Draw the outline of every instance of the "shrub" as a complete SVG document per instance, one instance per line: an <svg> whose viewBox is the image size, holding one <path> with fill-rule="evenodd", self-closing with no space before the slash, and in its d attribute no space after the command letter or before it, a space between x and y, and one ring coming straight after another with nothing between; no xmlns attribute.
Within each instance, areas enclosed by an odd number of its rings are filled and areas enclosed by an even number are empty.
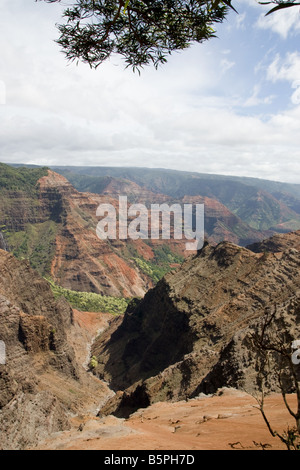
<svg viewBox="0 0 300 470"><path fill-rule="evenodd" d="M79 292L67 289L57 285L51 279L46 278L50 285L53 293L56 298L64 297L70 303L73 308L77 308L79 310L90 312L99 312L117 314L119 315L124 313L131 299L120 298L108 296L103 296L99 294L86 292Z"/></svg>

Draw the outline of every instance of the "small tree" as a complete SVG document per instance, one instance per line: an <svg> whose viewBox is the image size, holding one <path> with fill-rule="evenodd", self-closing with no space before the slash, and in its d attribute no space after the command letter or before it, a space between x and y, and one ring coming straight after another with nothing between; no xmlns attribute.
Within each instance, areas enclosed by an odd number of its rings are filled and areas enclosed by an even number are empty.
<svg viewBox="0 0 300 470"><path fill-rule="evenodd" d="M214 24L224 20L230 8L236 11L229 0L114 0L70 0L70 7L66 8L63 15L67 23L58 25L60 37L57 41L68 59L72 61L76 60L86 62L92 67L97 67L115 53L124 57L127 66L139 71L145 65L153 64L156 68L167 61L167 56L173 52L188 48L193 42L200 43L215 36ZM266 2L258 2L263 5L275 5L267 14L300 4L297 0L271 0ZM62 0L35 0L50 3L60 2Z"/></svg>
<svg viewBox="0 0 300 470"><path fill-rule="evenodd" d="M215 36L214 23L222 22L231 6L231 0L168 0L164 1L158 0L73 0L70 7L65 10L63 15L67 22L58 26L60 37L57 41L69 61L80 60L87 63L92 67L97 67L114 53L124 57L126 65L138 71L145 65L153 64L156 68L167 61L166 57L174 51L186 49L194 42L200 43ZM61 0L43 0L49 3L59 2Z"/></svg>
<svg viewBox="0 0 300 470"><path fill-rule="evenodd" d="M273 311L269 309L258 328L256 332L251 335L254 346L257 352L258 385L261 393L255 397L259 405L259 409L266 424L268 429L273 437L278 437L286 446L290 450L300 450L300 349L298 347L300 341L294 339L294 334L299 335L300 340L299 323L297 320L297 314L299 317L299 307L298 303L291 302L288 306L282 309L275 307ZM280 391L286 408L295 421L295 426L280 433L275 430L269 420L265 411L265 401L266 391L273 387L274 379L277 384ZM297 407L296 411L293 410L288 402L287 397L291 393L296 393Z"/></svg>
<svg viewBox="0 0 300 470"><path fill-rule="evenodd" d="M89 363L89 369L92 371L97 368L98 364L98 362L96 356L92 356Z"/></svg>

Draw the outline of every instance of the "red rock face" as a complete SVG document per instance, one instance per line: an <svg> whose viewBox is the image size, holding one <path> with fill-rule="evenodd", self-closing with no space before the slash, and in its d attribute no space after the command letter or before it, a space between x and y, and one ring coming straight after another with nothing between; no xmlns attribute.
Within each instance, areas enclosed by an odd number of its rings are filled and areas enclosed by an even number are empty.
<svg viewBox="0 0 300 470"><path fill-rule="evenodd" d="M149 288L153 287L153 280L141 271L130 257L130 251L135 250L137 255L151 261L154 257L153 249L144 240L100 240L95 232L99 219L96 215L97 209L100 204L110 204L114 206L118 215L119 198L117 193L114 197L89 193L81 193L74 189L67 179L49 170L48 176L39 179L40 191L40 201L44 212L52 214L63 225L56 236L55 245L55 252L51 266L51 276L55 282L64 287L79 291L95 292L105 295L128 297L137 296L141 298ZM171 240L167 242L177 254L184 255L185 251L185 245L184 240ZM153 242L153 246L159 246L164 243L160 240Z"/></svg>
<svg viewBox="0 0 300 470"><path fill-rule="evenodd" d="M186 197L179 201L175 201L166 195L154 193L131 182L117 183L113 179L101 194L82 193L74 189L67 179L50 170L47 175L39 180L41 213L60 224L61 228L58 232L55 242L55 251L51 265L51 275L55 282L64 287L79 291L95 292L105 295L128 297L135 296L142 297L148 289L153 287L153 279L139 268L134 261L133 257L140 257L145 260L155 262L155 256L154 249L167 244L171 251L186 258L194 253L186 250L186 239L176 240L171 234L171 240L101 240L97 237L96 230L99 219L96 215L97 208L101 204L112 204L115 208L118 215L119 195L126 195L128 199L128 206L132 203L139 203L144 204L149 208L151 204L171 204L175 202L183 204L205 204L205 226L207 230L206 236L210 243L215 244L225 239L235 243L245 242L264 238L263 234L251 229L219 202L210 198L198 196L192 197ZM149 229L151 223L149 214Z"/></svg>
<svg viewBox="0 0 300 470"><path fill-rule="evenodd" d="M40 198L45 206L51 205L56 197L56 204L60 206L60 211L63 218L63 223L55 242L55 253L51 267L51 275L56 282L66 288L81 291L95 292L107 295L128 297L133 296L142 296L151 284L150 279L138 272L133 262L126 262L120 254L126 242L118 242L118 246L114 246L114 241L108 242L98 238L96 232L97 224L99 220L96 216L97 207L102 203L109 203L117 208L118 200L111 197L77 192L65 178L49 170L49 175L40 179Z"/></svg>

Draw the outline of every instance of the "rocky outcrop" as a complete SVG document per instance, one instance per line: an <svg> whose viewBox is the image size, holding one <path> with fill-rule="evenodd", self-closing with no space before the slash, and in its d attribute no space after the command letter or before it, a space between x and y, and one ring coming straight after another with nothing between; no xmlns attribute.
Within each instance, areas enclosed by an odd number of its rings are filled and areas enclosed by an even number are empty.
<svg viewBox="0 0 300 470"><path fill-rule="evenodd" d="M111 203L116 206L117 200L108 197L79 192L62 176L47 169L33 170L28 169L24 175L21 171L0 164L0 249L6 249L15 254L16 257L29 259L31 266L41 274L53 277L54 281L64 287L74 290L92 292L120 297L143 296L147 289L153 286L153 280L138 268L133 259L126 242L100 241L96 234L97 223L96 210L100 203ZM136 248L131 247L133 252L138 256L139 242ZM145 251L149 248L144 243Z"/></svg>
<svg viewBox="0 0 300 470"><path fill-rule="evenodd" d="M195 393L205 390L208 393L217 389L219 385L225 383L229 386L240 387L251 392L261 389L261 373L265 370L263 365L268 354L267 350L262 347L256 348L254 338L260 337L257 333L263 331L265 325L269 325L265 334L264 342L276 348L277 350L279 343L287 358L291 353L291 345L294 340L300 338L300 291L297 291L296 295L281 304L273 304L270 308L266 308L264 315L250 322L247 327L237 331L233 336L232 340L222 349L218 361L199 386ZM265 380L265 389L271 391L276 392L280 391L278 376L279 365L282 360L282 355L275 352L273 357L269 355L268 360L272 365L268 370ZM300 367L295 367L294 372L300 382ZM285 385L287 391L292 392L292 387L289 391L289 386ZM282 372L284 369L282 363Z"/></svg>
<svg viewBox="0 0 300 470"><path fill-rule="evenodd" d="M215 197L214 198L212 193L210 197L202 195L202 190L201 185L198 189L198 195L188 195L178 198L174 198L169 195L151 191L145 186L140 186L135 182L128 179L120 178L108 178L107 186L99 192L112 198L118 198L119 195L127 195L129 203L141 203L149 207L153 204L161 204L165 203L170 205L175 204L204 204L205 208L205 238L213 245L225 240L244 246L254 241L262 240L267 237L272 235L274 231L262 230L257 230L246 223ZM189 194L188 187L187 194Z"/></svg>
<svg viewBox="0 0 300 470"><path fill-rule="evenodd" d="M0 277L1 313L2 321L0 326L2 339L8 346L12 343L16 344L14 340L18 337L18 346L29 352L53 352L52 361L58 368L62 368L70 374L76 377L76 369L73 363L73 354L66 342L66 331L72 324L72 308L62 299L57 302L54 298L49 285L32 270L27 261L19 261L8 253L0 251Z"/></svg>
<svg viewBox="0 0 300 470"><path fill-rule="evenodd" d="M85 400L89 401L89 395L95 386L76 359L71 340L74 328L73 311L64 299L56 301L47 282L42 279L30 267L27 261L19 261L7 252L0 250L0 342L5 345L5 359L1 355L0 374L0 448L6 450L12 449L17 450L33 446L51 433L68 429L71 413L79 409L80 394L85 394Z"/></svg>
<svg viewBox="0 0 300 470"><path fill-rule="evenodd" d="M55 241L56 247L51 266L51 276L58 284L70 289L84 291L91 291L107 295L129 297L135 296L142 297L148 289L154 286L153 279L134 262L134 257L157 263L155 250L166 244L173 253L185 257L191 255L186 250L186 240L149 240L99 240L96 234L96 227L99 220L96 216L96 212L99 205L104 203L113 205L118 213L118 196L123 195L128 197L128 204L136 202L144 204L149 208L152 203L160 204L167 203L170 207L173 203L186 204L205 204L205 236L212 244L216 244L225 239L234 243L245 245L257 240L263 240L269 232L260 232L250 227L219 202L208 197L190 196L179 200L175 200L163 194L155 193L140 186L135 183L125 180L119 181L112 179L102 194L82 193L75 190L68 180L52 171L48 171L48 175L39 180L40 198L44 205L48 207L61 207L64 213L63 220L63 227L58 233ZM59 195L60 199L56 203L54 198ZM51 214L58 214L53 208Z"/></svg>
<svg viewBox="0 0 300 470"><path fill-rule="evenodd" d="M101 411L102 415L113 413L119 416L125 416L137 407L145 406L157 401L185 399L201 392L211 392L222 386L255 388L255 352L250 346L249 333L270 310L277 308L285 312L286 324L292 323L290 337L297 334L295 326L299 320L300 276L300 251L288 247L280 253L256 253L228 242L223 242L215 247L207 245L197 255L187 260L177 272L168 274L153 290L149 291L136 309L127 311L121 324L116 323L95 343L93 353L98 359L97 375L105 378L118 393ZM281 316L277 324L283 321Z"/></svg>

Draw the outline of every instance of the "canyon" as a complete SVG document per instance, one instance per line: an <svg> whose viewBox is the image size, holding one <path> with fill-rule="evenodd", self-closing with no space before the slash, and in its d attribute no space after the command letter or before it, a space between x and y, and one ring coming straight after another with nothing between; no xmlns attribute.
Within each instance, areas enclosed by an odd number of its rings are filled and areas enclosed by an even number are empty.
<svg viewBox="0 0 300 470"><path fill-rule="evenodd" d="M207 245L196 255L186 260L178 270L167 274L154 289L150 290L135 309L127 309L124 318L118 318L94 344L92 353L99 359L95 373L109 382L114 390L118 392L106 405L102 412L119 416L127 416L139 407L148 406L159 401L180 400L193 397L201 393L214 393L224 385L255 392L258 372L256 360L259 354L251 340L251 333L259 329L260 322L272 311L278 311L273 327L289 333L291 339L300 337L300 303L299 250L290 247L290 242L300 237L298 232L280 236L281 246L286 242L286 249L275 253L263 251L257 253L225 241L215 246ZM276 378L270 376L269 388L276 391Z"/></svg>
<svg viewBox="0 0 300 470"><path fill-rule="evenodd" d="M2 166L0 222L0 340L5 344L6 360L0 366L0 445L2 450L47 449L279 449L285 447L278 438L270 436L254 398L261 392L261 376L263 372L268 415L276 428L282 432L294 423L283 402L277 374L279 354L268 354L268 365L265 350L258 348L257 340L265 331L267 340L274 338L283 345L300 338L300 230L279 233L269 226L263 230L251 227L218 200L205 195L184 195L180 202L205 204L207 229L204 247L188 256L184 251L185 240L152 240L99 240L95 232L97 207L103 202L117 206L119 194L128 192L130 202L176 202L178 198L132 181L106 177L99 192L78 191L63 175L48 169L10 169ZM55 295L47 276L59 286L78 291L131 299L124 314L88 311L71 306L62 295ZM286 375L288 400L294 410L297 406L297 399L290 375ZM146 268L158 266L163 268L155 279ZM284 197L296 210L295 198Z"/></svg>
<svg viewBox="0 0 300 470"><path fill-rule="evenodd" d="M257 384L256 352L252 345L250 335L273 306L277 305L278 315L274 321L274 328L288 331L290 338L299 337L300 314L299 287L299 251L290 245L300 238L299 232L276 237L280 251L276 251L276 240L272 241L273 252L262 251L257 253L225 241L215 246L206 244L200 252L186 260L180 268L168 274L135 306L129 306L124 316L100 313L81 312L71 308L63 298L56 300L48 284L25 262L4 251L0 250L0 336L7 346L7 362L0 366L1 409L0 414L1 445L3 449L49 448L84 449L158 449L165 445L167 449L186 448L264 448L283 448L282 444L268 434L254 400ZM281 431L290 421L274 378L271 374L268 386L271 394L266 403L270 404L270 418ZM89 368L90 357L96 358L96 364ZM295 406L295 395L290 395L289 401ZM240 426L245 426L245 433L240 432Z"/></svg>
<svg viewBox="0 0 300 470"><path fill-rule="evenodd" d="M29 259L31 266L43 276L49 276L54 282L63 287L75 291L92 292L104 295L129 298L134 297L142 297L165 273L179 265L190 254L186 249L184 239L156 240L118 240L100 240L95 231L100 218L95 215L100 204L110 204L118 210L118 200L120 195L127 196L129 204L136 202L147 205L152 204L205 204L205 238L213 245L225 240L244 246L264 239L273 234L274 230L258 230L246 223L214 197L186 195L179 198L166 194L153 191L129 180L109 178L100 186L99 193L77 190L63 175L45 168L36 169L14 168L1 164L0 175L2 174L0 221L1 244L19 258ZM291 209L286 208L288 215Z"/></svg>

